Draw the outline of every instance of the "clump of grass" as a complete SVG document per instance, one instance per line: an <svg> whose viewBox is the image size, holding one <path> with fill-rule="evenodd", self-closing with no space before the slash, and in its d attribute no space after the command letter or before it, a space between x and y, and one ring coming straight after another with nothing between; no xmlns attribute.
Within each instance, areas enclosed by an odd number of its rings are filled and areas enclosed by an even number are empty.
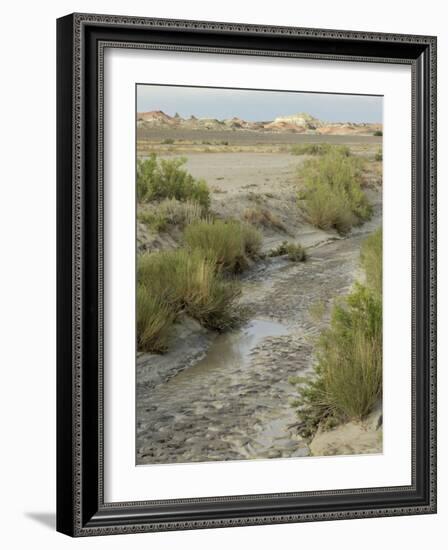
<svg viewBox="0 0 448 550"><path fill-rule="evenodd" d="M347 157L351 155L349 147L344 145L332 145L328 143L305 143L301 144L297 144L292 146L290 150L291 154L298 156L303 155L308 155L321 156L333 151Z"/></svg>
<svg viewBox="0 0 448 550"><path fill-rule="evenodd" d="M289 260L293 262L297 262L306 261L307 257L305 248L299 243L291 243L287 241L283 241L278 247L272 250L269 254L270 257L274 257L287 255Z"/></svg>
<svg viewBox="0 0 448 550"><path fill-rule="evenodd" d="M285 232L286 230L285 226L278 217L269 210L265 208L256 207L254 208L246 208L243 213L243 218L246 222L256 226L266 227L270 228L274 228Z"/></svg>
<svg viewBox="0 0 448 550"><path fill-rule="evenodd" d="M146 289L143 285L139 284L137 286L137 347L139 351L148 352L163 353L167 351L171 328L176 316L174 311L167 305L163 302L161 298L150 293Z"/></svg>
<svg viewBox="0 0 448 550"><path fill-rule="evenodd" d="M161 143L164 144L174 144L175 142L176 141L172 138L168 138L164 139Z"/></svg>
<svg viewBox="0 0 448 550"><path fill-rule="evenodd" d="M160 202L148 203L143 211L139 212L138 217L139 221L143 223L155 232L162 232L167 230L171 226L175 226L182 228L191 223L200 219L205 214L203 209L196 201L190 201L182 202L175 199L165 199Z"/></svg>
<svg viewBox="0 0 448 550"><path fill-rule="evenodd" d="M376 152L375 157L375 161L382 161L383 159L383 153L381 148Z"/></svg>
<svg viewBox="0 0 448 550"><path fill-rule="evenodd" d="M383 136L383 134L382 130L378 130L376 131L375 131L373 135L376 136Z"/></svg>
<svg viewBox="0 0 448 550"><path fill-rule="evenodd" d="M161 200L167 198L173 198L179 201L196 201L204 208L208 208L210 204L210 193L207 185L204 180L197 180L183 168L186 161L184 157L172 159L160 159L153 153L147 160L139 160L137 164L137 199L140 203L156 200Z"/></svg>
<svg viewBox="0 0 448 550"><path fill-rule="evenodd" d="M316 362L314 375L290 381L298 387L300 398L295 403L301 423L300 430L304 437L312 437L319 426L327 428L352 419L361 419L370 413L381 395L382 389L382 306L381 287L378 283L378 273L381 273L381 231L365 240L362 263L366 272L366 285L357 283L354 289L346 299L335 303L332 310L330 326L321 333L316 345Z"/></svg>
<svg viewBox="0 0 448 550"><path fill-rule="evenodd" d="M381 395L382 385L382 310L381 301L372 290L362 285L358 285L345 302L334 305L332 314L330 327L322 333L317 343L317 360L314 377L299 380L300 400L295 402L302 423L301 432L304 437L312 437L319 425L326 428L351 419L361 419L369 413Z"/></svg>
<svg viewBox="0 0 448 550"><path fill-rule="evenodd" d="M347 233L353 225L357 225L370 218L372 213L372 208L365 194L361 188L363 162L360 158L348 157L333 150L318 158L306 160L300 173L304 183L303 188L298 194L299 204L303 209L308 221L315 226L325 230L334 228L341 234Z"/></svg>
<svg viewBox="0 0 448 550"><path fill-rule="evenodd" d="M166 199L158 205L158 209L170 224L177 225L183 227L200 219L205 213L205 211L197 201L189 200L184 202L174 199Z"/></svg>
<svg viewBox="0 0 448 550"><path fill-rule="evenodd" d="M155 211L139 212L138 215L138 220L146 226L153 232L158 233L166 230L168 223L167 219L163 213Z"/></svg>
<svg viewBox="0 0 448 550"><path fill-rule="evenodd" d="M241 272L248 267L250 258L255 258L260 251L262 236L257 229L247 224L232 220L227 221L219 220L202 220L187 226L184 235L186 246L192 250L200 250L206 257L214 260L219 269L231 273Z"/></svg>
<svg viewBox="0 0 448 550"><path fill-rule="evenodd" d="M373 290L376 295L380 297L382 296L382 229L380 228L365 239L361 248L361 264L364 270L366 279L366 285Z"/></svg>
<svg viewBox="0 0 448 550"><path fill-rule="evenodd" d="M236 303L241 291L238 282L225 280L220 273L215 259L205 256L201 250L176 249L174 250L141 254L138 259L137 274L138 285L137 296L137 337L138 349L142 351L161 353L166 351L170 332L172 325L181 313L185 313L197 320L205 327L221 331L235 326L240 318L240 312Z"/></svg>

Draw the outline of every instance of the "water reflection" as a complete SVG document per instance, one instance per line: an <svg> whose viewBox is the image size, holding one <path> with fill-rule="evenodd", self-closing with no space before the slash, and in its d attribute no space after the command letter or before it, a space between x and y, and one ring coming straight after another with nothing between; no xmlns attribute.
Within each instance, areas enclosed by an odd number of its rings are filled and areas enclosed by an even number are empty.
<svg viewBox="0 0 448 550"><path fill-rule="evenodd" d="M248 367L250 363L250 353L264 338L272 336L280 336L288 333L288 329L279 323L273 321L259 320L253 320L240 330L225 333L218 335L206 354L206 356L195 365L184 370L170 380L166 385L167 389L174 386L188 386L193 384L195 379L204 380L204 376L212 374L216 376L221 369L230 370L234 370Z"/></svg>

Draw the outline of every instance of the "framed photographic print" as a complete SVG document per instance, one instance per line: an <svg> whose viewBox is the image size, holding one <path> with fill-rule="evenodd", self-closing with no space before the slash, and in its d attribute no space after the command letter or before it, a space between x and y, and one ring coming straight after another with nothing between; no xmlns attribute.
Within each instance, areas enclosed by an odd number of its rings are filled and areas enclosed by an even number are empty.
<svg viewBox="0 0 448 550"><path fill-rule="evenodd" d="M58 122L58 451L57 530L72 536L81 536L431 513L436 512L436 41L435 37L83 14L73 14L57 20Z"/></svg>

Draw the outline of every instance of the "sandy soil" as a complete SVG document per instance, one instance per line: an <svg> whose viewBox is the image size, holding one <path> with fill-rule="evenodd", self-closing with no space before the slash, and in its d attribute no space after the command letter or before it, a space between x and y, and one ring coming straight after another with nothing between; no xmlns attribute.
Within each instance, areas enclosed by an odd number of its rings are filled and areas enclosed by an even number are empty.
<svg viewBox="0 0 448 550"><path fill-rule="evenodd" d="M322 231L306 222L297 205L297 192L300 181L298 174L300 167L309 156L295 156L288 153L243 153L192 153L183 155L187 159L186 170L196 178L202 178L207 182L211 191L211 210L220 217L244 219L245 213L249 210L269 210L278 221L279 225L263 225L259 227L263 234L263 251L268 251L277 246L284 240L298 242L307 247L340 238L336 231ZM140 241L145 243L145 248L168 248L176 245L179 234L151 235L140 226ZM381 204L381 195L378 191L381 180L381 163L372 163L366 178L366 185L370 200L376 205ZM371 160L378 147L371 145L362 154ZM162 154L161 158L171 158Z"/></svg>

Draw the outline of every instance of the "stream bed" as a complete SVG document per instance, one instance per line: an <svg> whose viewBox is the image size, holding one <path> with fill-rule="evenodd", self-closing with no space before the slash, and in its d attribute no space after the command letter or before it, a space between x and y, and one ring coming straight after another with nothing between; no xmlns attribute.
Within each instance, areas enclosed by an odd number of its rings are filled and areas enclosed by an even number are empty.
<svg viewBox="0 0 448 550"><path fill-rule="evenodd" d="M146 372L159 368L171 360L172 376L149 387L143 370L137 369L137 464L173 463L297 457L309 455L308 446L296 432L297 417L290 402L298 396L289 381L291 376L302 375L312 369L313 338L321 329L324 322L313 317L312 309L328 310L332 299L348 292L358 272L360 244L364 236L360 235L328 243L311 251L306 263L273 262L265 269L258 269L244 278L242 302L249 312L250 321L238 330L220 335L211 340L201 339L202 348L194 349L193 339L187 339L186 350L195 354L193 361L180 349L161 356L146 356Z"/></svg>

